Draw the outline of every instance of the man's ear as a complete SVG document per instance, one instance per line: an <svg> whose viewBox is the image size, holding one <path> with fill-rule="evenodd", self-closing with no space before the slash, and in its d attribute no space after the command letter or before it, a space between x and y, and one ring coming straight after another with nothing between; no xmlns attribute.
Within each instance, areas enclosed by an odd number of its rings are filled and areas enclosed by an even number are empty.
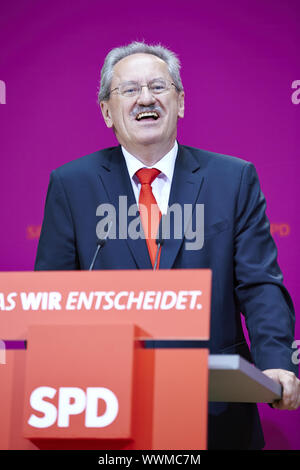
<svg viewBox="0 0 300 470"><path fill-rule="evenodd" d="M179 94L178 99L178 116L179 118L183 118L184 116L184 96L185 96L183 91L182 90Z"/></svg>
<svg viewBox="0 0 300 470"><path fill-rule="evenodd" d="M108 128L109 128L113 127L113 123L110 112L108 101L101 101L100 104L101 109L104 120Z"/></svg>

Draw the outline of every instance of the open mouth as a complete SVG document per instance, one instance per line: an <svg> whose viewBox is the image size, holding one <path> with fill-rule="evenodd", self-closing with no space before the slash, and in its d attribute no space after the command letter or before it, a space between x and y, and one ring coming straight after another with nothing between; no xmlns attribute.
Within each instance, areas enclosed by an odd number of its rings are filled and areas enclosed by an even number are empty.
<svg viewBox="0 0 300 470"><path fill-rule="evenodd" d="M156 111L153 111L149 112L142 112L137 114L136 119L137 121L146 120L157 120L159 117L158 113Z"/></svg>

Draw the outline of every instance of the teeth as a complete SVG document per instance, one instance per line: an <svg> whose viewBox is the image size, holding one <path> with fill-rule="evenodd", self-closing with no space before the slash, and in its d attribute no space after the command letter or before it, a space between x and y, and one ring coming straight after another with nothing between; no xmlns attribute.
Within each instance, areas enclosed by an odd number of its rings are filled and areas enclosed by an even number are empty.
<svg viewBox="0 0 300 470"><path fill-rule="evenodd" d="M142 118L153 117L154 119L158 119L158 113L154 112L141 112L143 113L139 113L136 118L137 120L141 120Z"/></svg>

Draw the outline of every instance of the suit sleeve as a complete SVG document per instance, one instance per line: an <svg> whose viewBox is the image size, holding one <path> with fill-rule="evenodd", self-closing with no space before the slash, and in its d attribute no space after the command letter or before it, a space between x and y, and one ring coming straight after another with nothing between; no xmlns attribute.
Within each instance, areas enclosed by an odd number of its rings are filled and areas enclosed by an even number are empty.
<svg viewBox="0 0 300 470"><path fill-rule="evenodd" d="M251 344L251 351L254 362L261 370L272 368L280 368L292 371L297 374L297 367L292 361L292 344L294 337L294 330L295 316L293 304L289 294L283 284L283 277L277 262L277 249L270 232L270 225L265 213L266 204L260 186L256 171L253 165L249 163L243 168L236 211L235 250L235 276L236 286L235 290L241 312L244 314Z"/></svg>
<svg viewBox="0 0 300 470"><path fill-rule="evenodd" d="M70 270L79 269L79 265L76 250L76 245L73 220L70 208L62 182L56 171L52 171L51 175L46 199L44 216L35 264L35 270Z"/></svg>

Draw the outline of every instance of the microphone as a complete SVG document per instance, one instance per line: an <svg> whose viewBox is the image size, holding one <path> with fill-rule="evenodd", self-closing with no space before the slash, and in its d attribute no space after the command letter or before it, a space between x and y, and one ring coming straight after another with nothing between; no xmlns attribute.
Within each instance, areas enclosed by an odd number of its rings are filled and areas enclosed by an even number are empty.
<svg viewBox="0 0 300 470"><path fill-rule="evenodd" d="M89 271L93 270L95 262L97 258L98 254L100 250L105 244L112 225L112 222L110 222L108 229L103 238L99 238L97 241L97 246L93 259L89 268Z"/></svg>
<svg viewBox="0 0 300 470"><path fill-rule="evenodd" d="M158 259L160 250L164 243L164 240L162 236L158 236L156 239L157 249L156 254L155 261L154 265L153 270L157 270Z"/></svg>
<svg viewBox="0 0 300 470"><path fill-rule="evenodd" d="M164 237L166 230L166 220L167 222L166 216L167 215L163 214L160 221L158 232L156 239L157 248L153 270L157 270L159 255L160 250L164 243Z"/></svg>
<svg viewBox="0 0 300 470"><path fill-rule="evenodd" d="M164 239L162 237L158 237L156 240L157 248L156 254L155 261L154 265L153 270L157 270L158 259L160 250L164 242Z"/></svg>

